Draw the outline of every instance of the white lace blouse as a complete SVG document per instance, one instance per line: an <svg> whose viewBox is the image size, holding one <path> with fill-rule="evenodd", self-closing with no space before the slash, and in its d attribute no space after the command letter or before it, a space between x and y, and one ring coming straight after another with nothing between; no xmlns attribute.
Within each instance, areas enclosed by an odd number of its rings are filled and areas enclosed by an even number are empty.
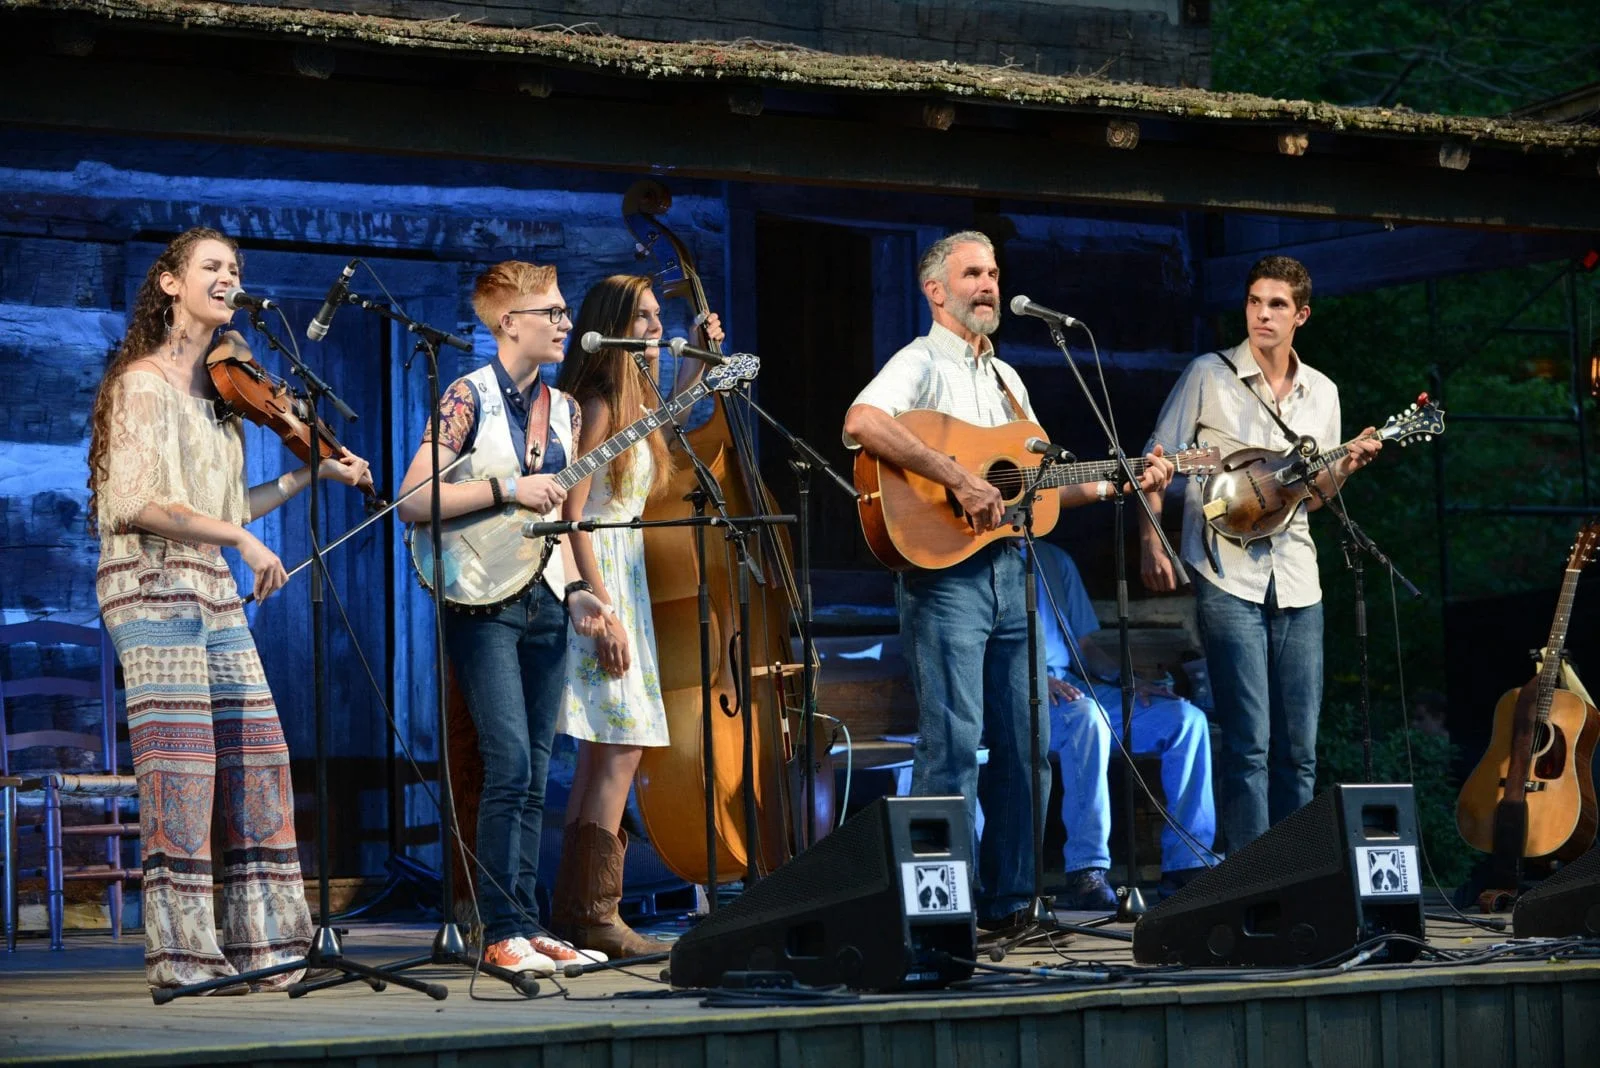
<svg viewBox="0 0 1600 1068"><path fill-rule="evenodd" d="M243 526L250 518L245 476L243 434L236 420L218 421L213 400L182 392L157 374L127 370L114 382L105 468L98 487L97 512L103 557L137 555L141 532L132 526L134 519L148 503L183 510Z"/></svg>

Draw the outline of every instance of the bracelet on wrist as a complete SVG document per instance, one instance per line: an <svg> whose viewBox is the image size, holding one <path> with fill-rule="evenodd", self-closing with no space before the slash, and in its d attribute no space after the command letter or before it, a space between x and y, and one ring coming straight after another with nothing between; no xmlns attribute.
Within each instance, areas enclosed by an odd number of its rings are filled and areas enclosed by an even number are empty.
<svg viewBox="0 0 1600 1068"><path fill-rule="evenodd" d="M1110 482L1102 479L1098 484L1096 489L1097 499L1103 502L1112 496L1112 488Z"/></svg>
<svg viewBox="0 0 1600 1068"><path fill-rule="evenodd" d="M503 492L499 480L495 478L488 478L488 483L491 491L493 506L497 508L503 507L504 501Z"/></svg>

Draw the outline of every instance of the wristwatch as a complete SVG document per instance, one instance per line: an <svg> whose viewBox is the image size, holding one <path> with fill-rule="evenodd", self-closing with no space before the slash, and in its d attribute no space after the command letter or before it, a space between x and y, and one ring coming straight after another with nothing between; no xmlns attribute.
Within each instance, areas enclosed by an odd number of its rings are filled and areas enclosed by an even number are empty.
<svg viewBox="0 0 1600 1068"><path fill-rule="evenodd" d="M593 593L594 589L591 583L586 580L578 579L566 584L563 591L563 605L572 593L579 591Z"/></svg>

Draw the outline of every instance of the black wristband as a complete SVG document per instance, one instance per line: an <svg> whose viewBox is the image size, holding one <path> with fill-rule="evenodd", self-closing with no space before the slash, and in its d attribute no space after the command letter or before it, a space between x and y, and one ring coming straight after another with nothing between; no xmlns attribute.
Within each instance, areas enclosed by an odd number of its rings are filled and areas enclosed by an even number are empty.
<svg viewBox="0 0 1600 1068"><path fill-rule="evenodd" d="M496 509L502 507L504 503L503 493L499 479L491 477L487 480L490 486L493 500L493 505Z"/></svg>
<svg viewBox="0 0 1600 1068"><path fill-rule="evenodd" d="M594 593L594 589L591 583L586 580L578 579L566 584L563 591L563 604L569 598L572 593L579 591Z"/></svg>

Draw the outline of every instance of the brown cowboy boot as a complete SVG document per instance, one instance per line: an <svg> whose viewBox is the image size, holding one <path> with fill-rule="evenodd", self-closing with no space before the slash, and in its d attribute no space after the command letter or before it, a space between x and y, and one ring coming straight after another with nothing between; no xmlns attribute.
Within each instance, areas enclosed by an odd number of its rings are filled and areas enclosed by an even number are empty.
<svg viewBox="0 0 1600 1068"><path fill-rule="evenodd" d="M564 826L561 856L556 880L551 890L550 915L550 931L559 938L571 941L580 924L579 900L575 888L578 876L579 854L575 843L578 821Z"/></svg>
<svg viewBox="0 0 1600 1068"><path fill-rule="evenodd" d="M572 910L563 918L570 917L571 929L559 931L577 948L603 951L613 960L669 951L670 945L641 935L631 929L619 916L626 845L625 831L614 835L593 821L581 820L571 831L570 845L564 852L563 872L569 859L574 873L569 889Z"/></svg>

